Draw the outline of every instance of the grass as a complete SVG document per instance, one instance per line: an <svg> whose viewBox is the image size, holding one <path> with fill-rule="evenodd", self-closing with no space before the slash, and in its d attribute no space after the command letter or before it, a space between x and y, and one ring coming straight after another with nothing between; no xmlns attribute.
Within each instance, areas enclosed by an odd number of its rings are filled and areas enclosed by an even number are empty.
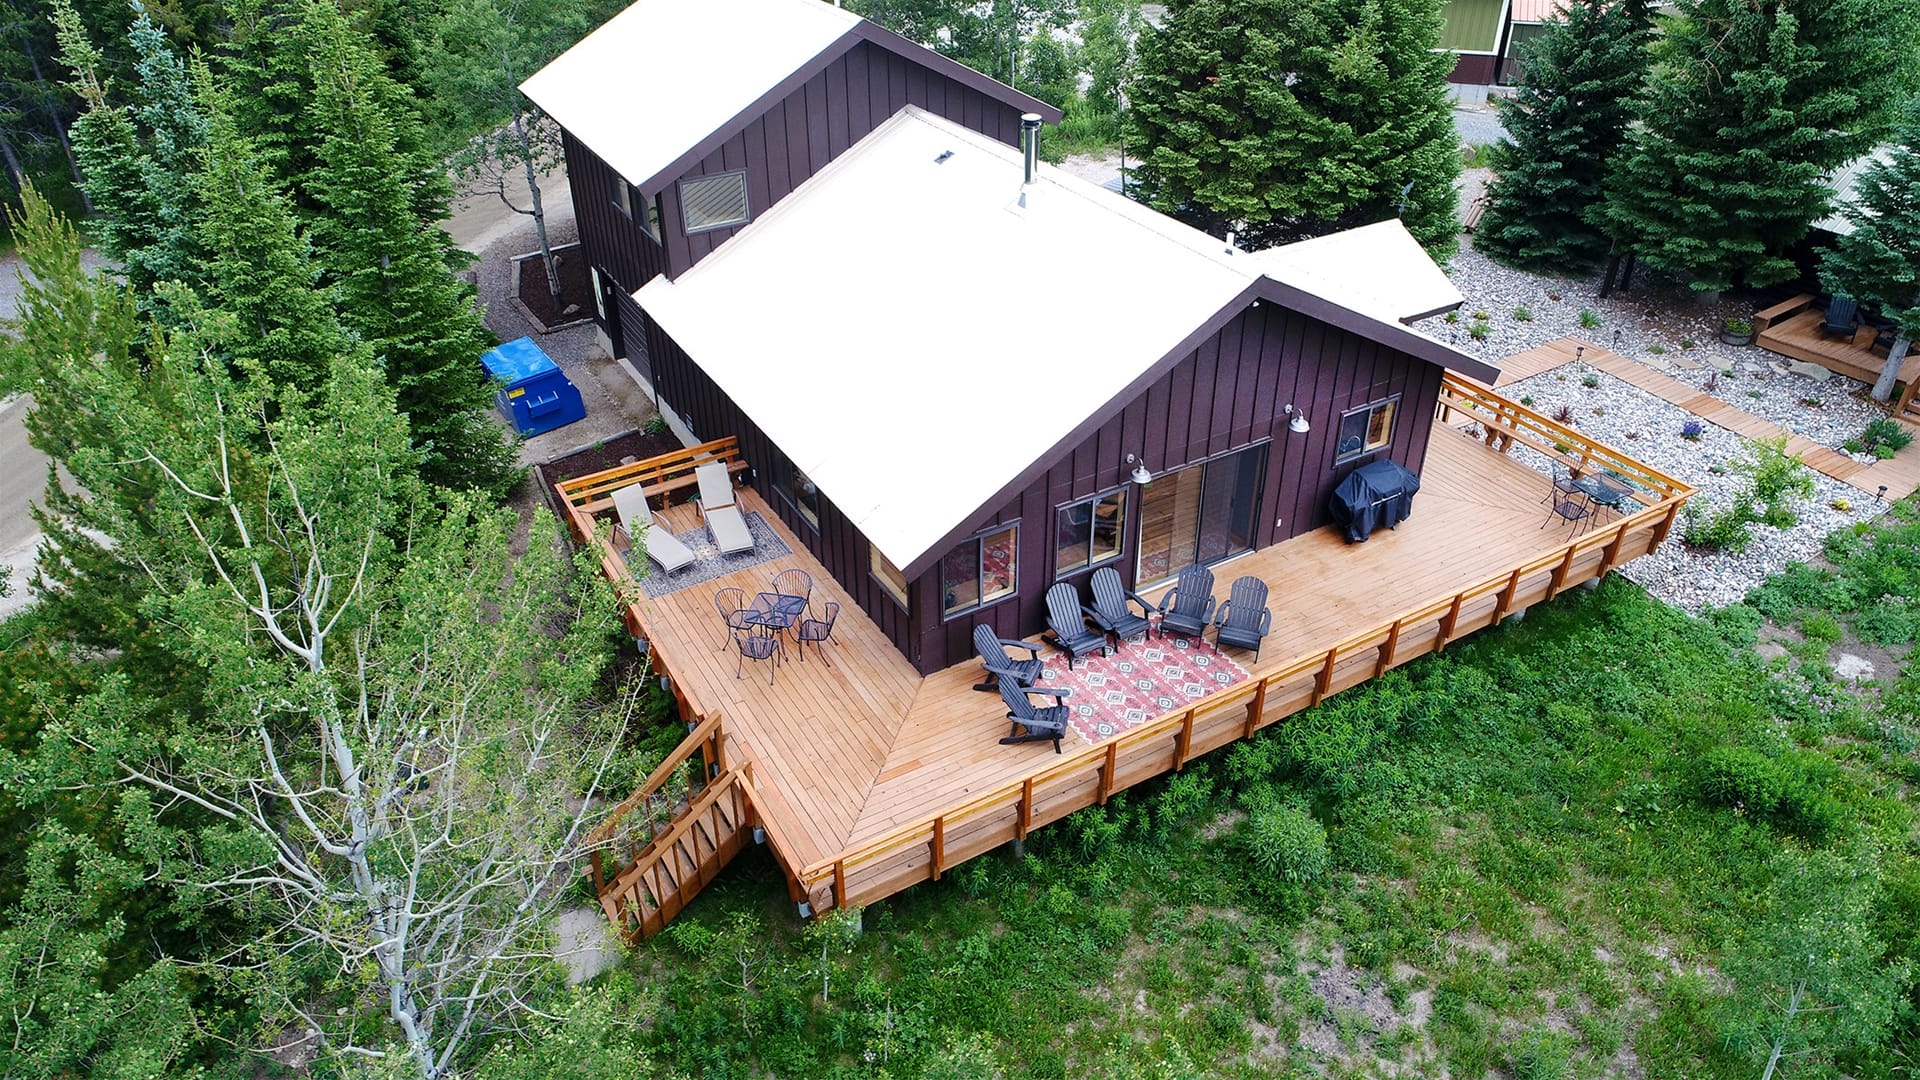
<svg viewBox="0 0 1920 1080"><path fill-rule="evenodd" d="M571 1047L619 1033L607 1066L634 1053L703 1076L1375 1076L1391 1061L1407 1075L1594 1077L1630 1058L1660 1076L1750 1078L1760 1071L1721 1040L1729 997L1714 958L1753 923L1775 853L1791 847L1879 845L1886 882L1877 929L1898 956L1920 955L1920 873L1911 846L1920 681L1903 678L1886 702L1854 700L1801 657L1766 665L1752 648L1763 611L1826 643L1845 633L1910 641L1920 628L1920 529L1911 503L1889 529L1844 534L1831 545L1832 571L1793 570L1755 593L1754 604L1692 620L1615 578L1342 694L1259 735L1033 834L1025 858L998 850L867 910L858 937L797 927L780 877L762 850L751 850L660 937L636 950L628 967L559 1007L575 1016L551 1036ZM1832 829L1819 835L1711 798L1698 763L1719 747L1803 762L1813 804L1833 806ZM1290 806L1320 824L1332 868L1298 882L1246 872L1252 857L1298 830L1249 836L1249 822ZM1794 1075L1896 1076L1895 1062L1870 1052L1840 1062L1796 1061ZM480 1076L550 1075L503 1056Z"/></svg>

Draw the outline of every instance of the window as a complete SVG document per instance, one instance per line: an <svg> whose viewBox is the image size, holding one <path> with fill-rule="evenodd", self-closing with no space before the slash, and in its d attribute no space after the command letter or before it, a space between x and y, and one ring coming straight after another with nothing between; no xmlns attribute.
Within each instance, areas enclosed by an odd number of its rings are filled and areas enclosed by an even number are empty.
<svg viewBox="0 0 1920 1080"><path fill-rule="evenodd" d="M776 448L771 453L772 460L769 469L774 490L788 501L805 521L817 530L819 526L819 494L816 486L804 472L795 467L785 455Z"/></svg>
<svg viewBox="0 0 1920 1080"><path fill-rule="evenodd" d="M611 185L611 200L616 209L624 216L632 220L631 190L624 178L616 173L612 173L610 177Z"/></svg>
<svg viewBox="0 0 1920 1080"><path fill-rule="evenodd" d="M1125 518L1125 488L1062 507L1057 512L1055 574L1062 574L1096 564L1118 556L1121 551L1121 539Z"/></svg>
<svg viewBox="0 0 1920 1080"><path fill-rule="evenodd" d="M661 241L661 229L658 199L642 194L639 196L641 209L639 221L647 235L657 243Z"/></svg>
<svg viewBox="0 0 1920 1080"><path fill-rule="evenodd" d="M684 180L679 184L685 231L690 234L741 224L749 220L746 172L740 171Z"/></svg>
<svg viewBox="0 0 1920 1080"><path fill-rule="evenodd" d="M941 569L944 614L950 616L986 605L1013 595L1017 585L1017 526L1008 526L967 541L956 547L942 560Z"/></svg>
<svg viewBox="0 0 1920 1080"><path fill-rule="evenodd" d="M1345 412L1340 421L1335 460L1336 464L1385 447L1391 442L1399 397L1396 396Z"/></svg>
<svg viewBox="0 0 1920 1080"><path fill-rule="evenodd" d="M874 547L870 546L870 568L873 577L894 600L904 609L909 607L907 582L902 572Z"/></svg>

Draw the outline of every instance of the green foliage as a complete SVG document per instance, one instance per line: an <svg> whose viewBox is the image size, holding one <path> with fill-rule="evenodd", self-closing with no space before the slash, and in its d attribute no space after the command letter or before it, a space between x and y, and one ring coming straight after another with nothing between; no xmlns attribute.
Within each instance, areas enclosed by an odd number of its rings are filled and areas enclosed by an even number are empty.
<svg viewBox="0 0 1920 1080"><path fill-rule="evenodd" d="M1520 306L1515 309L1513 313L1514 320L1520 322L1529 322L1533 320L1533 315L1530 309L1524 306Z"/></svg>
<svg viewBox="0 0 1920 1080"><path fill-rule="evenodd" d="M1782 1058L1825 1060L1852 1049L1877 1046L1892 1033L1914 970L1911 961L1885 962L1886 945L1874 932L1873 908L1878 898L1880 877L1875 853L1867 848L1848 860L1831 853L1784 851L1773 861L1766 913L1747 934L1736 940L1723 967L1737 988L1724 1013L1727 1044L1756 1063L1767 1060L1769 1076Z"/></svg>
<svg viewBox="0 0 1920 1080"><path fill-rule="evenodd" d="M1330 861L1325 829L1309 814L1297 806L1261 802L1251 807L1239 841L1253 870L1268 879L1287 886L1304 887L1317 884L1327 871Z"/></svg>
<svg viewBox="0 0 1920 1080"><path fill-rule="evenodd" d="M1649 24L1626 5L1582 0L1565 6L1566 18L1549 22L1546 33L1520 50L1520 77L1515 93L1496 104L1508 138L1492 147L1495 176L1488 188L1489 203L1474 236L1474 247L1504 263L1542 272L1579 273L1591 268L1607 251L1610 242L1591 214L1601 199L1604 176L1626 140L1634 99L1645 73Z"/></svg>
<svg viewBox="0 0 1920 1080"><path fill-rule="evenodd" d="M1797 519L1790 500L1810 497L1815 490L1813 478L1797 454L1788 454L1786 435L1769 440L1744 441L1742 454L1727 466L1730 472L1746 479L1729 505L1708 513L1697 499L1686 504L1683 538L1688 544L1713 550L1743 551L1751 538L1748 526L1759 521L1777 528L1790 527Z"/></svg>
<svg viewBox="0 0 1920 1080"><path fill-rule="evenodd" d="M1469 325L1468 330L1469 335L1476 340L1485 340L1490 334L1490 327L1487 323L1481 322L1474 322Z"/></svg>
<svg viewBox="0 0 1920 1080"><path fill-rule="evenodd" d="M1913 440L1912 434L1899 422L1887 417L1879 417L1869 422L1857 440L1860 451L1884 458L1892 457L1900 450L1911 444Z"/></svg>
<svg viewBox="0 0 1920 1080"><path fill-rule="evenodd" d="M1312 0L1301 4L1268 0L1181 0L1170 5L1164 26L1140 34L1126 144L1143 159L1134 176L1146 202L1217 236L1236 229L1253 249L1401 215L1411 233L1439 257L1450 255L1458 239L1453 182L1461 167L1444 82L1452 59L1436 49L1440 26L1437 0Z"/></svg>
<svg viewBox="0 0 1920 1080"><path fill-rule="evenodd" d="M1578 315L1579 325L1584 329L1594 329L1599 327L1602 323L1600 316L1590 309L1582 308Z"/></svg>
<svg viewBox="0 0 1920 1080"><path fill-rule="evenodd" d="M1689 501L1683 513L1682 539L1690 546L1713 551L1743 552L1751 539L1748 526L1759 519L1758 509L1750 494L1742 492L1728 506L1709 512L1699 500Z"/></svg>
<svg viewBox="0 0 1920 1080"><path fill-rule="evenodd" d="M1722 746L1711 749L1702 759L1696 788L1704 802L1746 814L1813 841L1822 840L1839 826L1843 808L1827 789L1834 775L1830 760L1821 755L1794 751L1763 752L1740 746Z"/></svg>
<svg viewBox="0 0 1920 1080"><path fill-rule="evenodd" d="M1789 252L1828 207L1823 175L1865 151L1883 133L1897 99L1911 84L1910 60L1859 47L1862 40L1912 40L1920 10L1908 0L1788 0L1760 5L1739 0L1684 0L1654 45L1655 58L1630 148L1610 174L1603 214L1610 234L1656 268L1690 276L1693 289L1709 291L1772 284L1799 275Z"/></svg>

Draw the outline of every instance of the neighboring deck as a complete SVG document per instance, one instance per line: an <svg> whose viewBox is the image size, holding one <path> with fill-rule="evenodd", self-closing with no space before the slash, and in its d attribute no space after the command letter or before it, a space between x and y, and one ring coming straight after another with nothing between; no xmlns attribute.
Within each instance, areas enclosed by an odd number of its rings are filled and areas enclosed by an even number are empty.
<svg viewBox="0 0 1920 1080"><path fill-rule="evenodd" d="M1258 662L1234 652L1254 677L1148 724L1093 745L1070 728L1062 756L1043 744L1001 746L1007 726L998 696L974 692L978 664L961 665L922 679L753 490L741 491L742 509L759 512L791 550L787 556L658 598L636 598L629 614L692 720L702 721L709 753L742 789L791 878L795 895L816 909L871 903L1141 780L1163 773L1298 710L1649 551L1663 539L1689 489L1469 382L1449 377L1411 519L1356 546L1328 527L1213 567L1221 595L1237 575L1258 575L1269 583L1275 623ZM711 597L727 584L755 592L788 567L805 570L816 580L814 598L842 604L827 665L814 658L781 666L773 686L751 662L739 680ZM1546 524L1545 477L1498 450L1517 442L1635 478L1642 487L1641 509L1626 518L1610 517L1571 542L1564 522ZM694 509L678 506L664 515L675 532L697 526Z"/></svg>
<svg viewBox="0 0 1920 1080"><path fill-rule="evenodd" d="M1887 357L1885 347L1875 349L1876 328L1861 325L1848 337L1829 335L1821 329L1825 316L1811 295L1802 295L1757 314L1754 320L1757 335L1755 343L1764 349L1796 360L1813 363L1850 378L1867 383L1875 383L1885 366ZM1912 387L1920 377L1920 353L1912 353L1904 360L1898 378L1902 382Z"/></svg>

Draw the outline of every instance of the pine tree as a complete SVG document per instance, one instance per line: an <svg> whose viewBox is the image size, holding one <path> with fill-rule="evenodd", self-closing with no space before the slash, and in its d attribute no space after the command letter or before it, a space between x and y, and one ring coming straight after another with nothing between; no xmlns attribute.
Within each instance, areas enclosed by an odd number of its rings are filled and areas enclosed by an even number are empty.
<svg viewBox="0 0 1920 1080"><path fill-rule="evenodd" d="M471 288L453 273L463 258L436 222L416 212L419 205L445 206L451 194L446 174L427 155L402 151L421 142L411 100L385 73L366 40L349 27L329 1L309 4L299 30L314 61L315 92L307 123L314 136L314 168L301 181L312 205L315 254L338 295L342 321L379 355L411 427L414 445L424 453L426 477L449 488L473 487L500 495L520 478L515 453L502 428L490 419L491 394L477 357L498 340L483 325Z"/></svg>
<svg viewBox="0 0 1920 1080"><path fill-rule="evenodd" d="M1682 0L1659 40L1632 147L1609 176L1603 216L1614 239L1658 268L1691 275L1694 290L1718 291L1740 284L1761 286L1797 276L1788 251L1829 207L1823 175L1866 150L1884 130L1899 95L1910 79L1917 7L1912 0Z"/></svg>
<svg viewBox="0 0 1920 1080"><path fill-rule="evenodd" d="M1364 224L1400 214L1412 234L1437 254L1451 254L1457 233L1453 182L1460 167L1445 81L1452 59L1434 51L1441 27L1437 0L1183 0L1171 5L1164 27L1141 34L1127 144L1142 147L1143 162L1134 175L1147 202L1210 232L1238 229L1251 246L1264 246Z"/></svg>
<svg viewBox="0 0 1920 1080"><path fill-rule="evenodd" d="M1889 399L1910 343L1920 335L1920 97L1911 101L1887 157L1868 166L1861 174L1842 212L1854 229L1823 254L1821 276L1826 288L1877 308L1881 317L1894 322L1896 335L1883 370L1871 391L1877 400Z"/></svg>
<svg viewBox="0 0 1920 1080"><path fill-rule="evenodd" d="M1606 252L1610 240L1589 213L1601 201L1607 168L1626 141L1636 96L1645 77L1647 24L1633 18L1617 0L1576 0L1544 36L1523 49L1517 93L1496 103L1509 138L1492 147L1493 180L1488 188L1488 206L1473 239L1475 248L1503 262L1534 271L1575 274L1590 270Z"/></svg>
<svg viewBox="0 0 1920 1080"><path fill-rule="evenodd" d="M336 296L322 285L307 236L299 228L293 206L252 139L243 134L229 109L227 96L213 86L211 74L202 63L195 72L197 97L208 127L197 184L201 208L197 236L206 254L198 296L209 307L233 317L241 333L232 343L236 363L260 365L275 385L289 390L313 388L324 377L329 359L346 348L347 336L336 313Z"/></svg>

